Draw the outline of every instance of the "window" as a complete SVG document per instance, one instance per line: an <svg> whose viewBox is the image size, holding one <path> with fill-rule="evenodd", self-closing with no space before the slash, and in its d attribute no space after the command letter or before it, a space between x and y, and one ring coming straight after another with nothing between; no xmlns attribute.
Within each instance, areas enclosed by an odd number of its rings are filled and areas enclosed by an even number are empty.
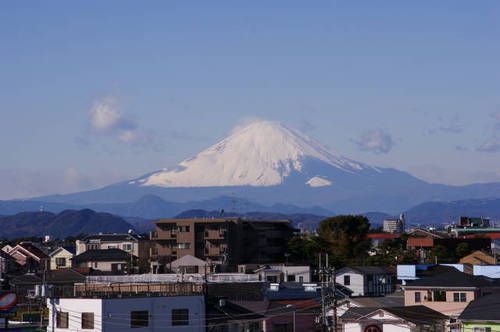
<svg viewBox="0 0 500 332"><path fill-rule="evenodd" d="M62 266L66 266L66 258L56 258L55 263L56 261L56 266L58 267Z"/></svg>
<svg viewBox="0 0 500 332"><path fill-rule="evenodd" d="M108 249L114 249L119 247L116 245L108 245Z"/></svg>
<svg viewBox="0 0 500 332"><path fill-rule="evenodd" d="M68 328L69 316L68 312L57 312L56 319L56 327L59 328Z"/></svg>
<svg viewBox="0 0 500 332"><path fill-rule="evenodd" d="M94 268L97 268L98 266L98 262L94 262Z"/></svg>
<svg viewBox="0 0 500 332"><path fill-rule="evenodd" d="M446 292L444 291L438 290L434 290L432 291L428 291L427 301L434 302L445 302L446 300Z"/></svg>
<svg viewBox="0 0 500 332"><path fill-rule="evenodd" d="M92 312L85 312L81 314L81 328L84 329L94 329L94 313Z"/></svg>
<svg viewBox="0 0 500 332"><path fill-rule="evenodd" d="M172 326L187 325L189 325L189 310L187 309L172 309L171 314Z"/></svg>
<svg viewBox="0 0 500 332"><path fill-rule="evenodd" d="M178 243L178 249L189 249L190 247L190 243Z"/></svg>
<svg viewBox="0 0 500 332"><path fill-rule="evenodd" d="M296 276L294 275L288 275L288 280L286 281L292 282L296 281Z"/></svg>
<svg viewBox="0 0 500 332"><path fill-rule="evenodd" d="M131 328L137 328L148 327L149 325L149 315L148 311L131 311L130 316L130 320Z"/></svg>
<svg viewBox="0 0 500 332"><path fill-rule="evenodd" d="M95 243L93 244L87 244L87 250L95 250L100 248L100 246L97 242L97 244Z"/></svg>
<svg viewBox="0 0 500 332"><path fill-rule="evenodd" d="M179 228L178 228L180 232L190 232L190 226L179 226Z"/></svg>
<svg viewBox="0 0 500 332"><path fill-rule="evenodd" d="M299 276L299 282L302 283L304 282L304 277L303 276Z"/></svg>
<svg viewBox="0 0 500 332"><path fill-rule="evenodd" d="M123 244L122 247L124 251L131 251L132 249L132 244Z"/></svg>
<svg viewBox="0 0 500 332"><path fill-rule="evenodd" d="M344 286L346 286L350 285L350 276L348 275L344 275Z"/></svg>
<svg viewBox="0 0 500 332"><path fill-rule="evenodd" d="M468 301L466 299L466 293L453 293L454 302L464 302Z"/></svg>
<svg viewBox="0 0 500 332"><path fill-rule="evenodd" d="M415 301L416 303L421 302L421 294L422 293L418 292L413 293L415 294Z"/></svg>

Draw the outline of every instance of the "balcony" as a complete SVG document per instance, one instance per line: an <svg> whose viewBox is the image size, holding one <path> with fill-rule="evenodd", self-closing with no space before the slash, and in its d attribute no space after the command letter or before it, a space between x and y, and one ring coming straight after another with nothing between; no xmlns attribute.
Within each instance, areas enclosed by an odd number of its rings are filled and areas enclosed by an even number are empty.
<svg viewBox="0 0 500 332"><path fill-rule="evenodd" d="M225 240L227 236L227 231L223 230L206 230L204 235L205 239L210 240Z"/></svg>
<svg viewBox="0 0 500 332"><path fill-rule="evenodd" d="M150 234L151 240L175 240L177 237L177 231L160 231L158 232L151 232Z"/></svg>

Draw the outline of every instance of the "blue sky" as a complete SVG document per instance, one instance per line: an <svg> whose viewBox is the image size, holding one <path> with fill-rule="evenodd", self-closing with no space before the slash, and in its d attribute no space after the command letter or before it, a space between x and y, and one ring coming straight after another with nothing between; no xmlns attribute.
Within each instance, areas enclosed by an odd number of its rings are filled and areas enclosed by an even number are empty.
<svg viewBox="0 0 500 332"><path fill-rule="evenodd" d="M252 119L278 120L302 130L350 158L376 165L399 168L431 182L459 184L500 180L500 1L369 1L126 1L115 1L13 1L0 3L0 199L85 190L131 178L173 164L198 152L223 137L238 123Z"/></svg>

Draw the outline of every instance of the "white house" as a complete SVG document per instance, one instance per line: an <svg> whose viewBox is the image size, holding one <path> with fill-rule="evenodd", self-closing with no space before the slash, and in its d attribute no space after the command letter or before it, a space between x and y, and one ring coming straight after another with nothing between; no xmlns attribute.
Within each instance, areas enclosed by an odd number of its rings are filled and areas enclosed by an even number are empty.
<svg viewBox="0 0 500 332"><path fill-rule="evenodd" d="M204 297L200 295L194 296L172 296L168 297L162 296L141 297L85 298L49 298L46 303L49 310L49 320L47 332L66 332L73 331L96 332L114 332L139 331L143 332L162 331L183 332L187 331L200 332L205 331L205 304Z"/></svg>
<svg viewBox="0 0 500 332"><path fill-rule="evenodd" d="M380 296L393 293L395 288L392 276L390 272L384 268L373 266L355 266L351 267L345 267L337 271L336 276L336 282L353 291L352 296Z"/></svg>

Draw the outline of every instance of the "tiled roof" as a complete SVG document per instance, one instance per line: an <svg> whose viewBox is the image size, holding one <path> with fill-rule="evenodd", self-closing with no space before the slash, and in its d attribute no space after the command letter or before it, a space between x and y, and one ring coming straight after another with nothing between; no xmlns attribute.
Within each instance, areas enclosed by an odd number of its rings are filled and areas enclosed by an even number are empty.
<svg viewBox="0 0 500 332"><path fill-rule="evenodd" d="M89 235L82 239L82 241L97 240L99 240L105 242L127 241L136 241L140 239L139 235L133 234L98 234L94 235Z"/></svg>
<svg viewBox="0 0 500 332"><path fill-rule="evenodd" d="M47 255L41 250L37 247L30 243L21 243L17 245L28 251L35 256L41 259L48 258L48 255Z"/></svg>
<svg viewBox="0 0 500 332"><path fill-rule="evenodd" d="M432 238L408 238L407 242L407 246L410 247L433 247L434 245L434 239Z"/></svg>
<svg viewBox="0 0 500 332"><path fill-rule="evenodd" d="M500 321L500 294L493 294L489 295L483 296L469 303L465 310L461 314L459 318L460 320L489 321Z"/></svg>
<svg viewBox="0 0 500 332"><path fill-rule="evenodd" d="M437 274L433 276L408 282L406 287L440 287L444 288L451 287L471 288L478 287L500 287L500 280L486 277L482 276L476 276L461 272L457 270L453 270L448 272Z"/></svg>
<svg viewBox="0 0 500 332"><path fill-rule="evenodd" d="M366 316L374 313L379 310L384 310L406 321L416 324L428 324L437 321L445 321L448 317L434 310L422 305L416 306L394 307L379 308L377 307L356 307L348 309L341 317L342 320L362 320Z"/></svg>
<svg viewBox="0 0 500 332"><path fill-rule="evenodd" d="M387 269L383 267L373 266L351 266L349 267L345 267L337 271L337 274L344 273L344 272L353 271L364 275L385 274L390 274L390 273Z"/></svg>
<svg viewBox="0 0 500 332"><path fill-rule="evenodd" d="M367 237L371 239L392 239L399 238L399 236L398 234L380 233L371 233L366 235L368 236Z"/></svg>
<svg viewBox="0 0 500 332"><path fill-rule="evenodd" d="M88 250L79 255L73 257L73 262L101 261L126 261L130 260L130 254L120 249L114 248L109 249L96 249Z"/></svg>
<svg viewBox="0 0 500 332"><path fill-rule="evenodd" d="M359 305L363 307L381 307L379 308L388 307L397 307L404 306L404 296L386 296L384 297L358 297L350 299L350 301L354 302Z"/></svg>

